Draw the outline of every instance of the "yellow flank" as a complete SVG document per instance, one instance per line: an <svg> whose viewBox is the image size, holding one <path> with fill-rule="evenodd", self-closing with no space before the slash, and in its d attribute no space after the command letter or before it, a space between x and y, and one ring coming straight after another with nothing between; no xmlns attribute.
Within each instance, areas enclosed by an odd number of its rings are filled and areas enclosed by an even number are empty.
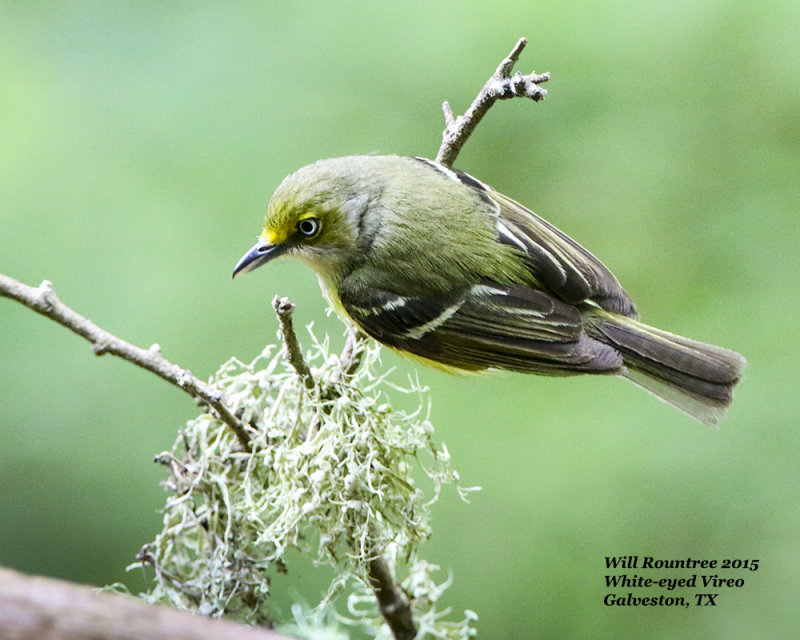
<svg viewBox="0 0 800 640"><path fill-rule="evenodd" d="M392 351L423 365L434 368L449 374L458 375L472 375L489 373L489 369L467 369L442 363L395 347L387 346Z"/></svg>

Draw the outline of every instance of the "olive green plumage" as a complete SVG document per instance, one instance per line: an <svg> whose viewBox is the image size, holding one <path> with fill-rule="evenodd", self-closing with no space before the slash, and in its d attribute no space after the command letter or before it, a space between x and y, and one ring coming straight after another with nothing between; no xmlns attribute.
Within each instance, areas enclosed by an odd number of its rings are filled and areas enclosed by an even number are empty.
<svg viewBox="0 0 800 640"><path fill-rule="evenodd" d="M302 259L317 271L323 290L335 308L368 335L393 348L447 368L475 371L492 368L552 375L589 373L622 375L704 423L714 424L730 403L745 360L735 352L676 336L638 322L634 302L607 268L589 252L529 210L468 175L426 159L389 156L353 156L316 162L287 177L270 200L259 241L238 263L233 275L247 272L284 253Z"/></svg>

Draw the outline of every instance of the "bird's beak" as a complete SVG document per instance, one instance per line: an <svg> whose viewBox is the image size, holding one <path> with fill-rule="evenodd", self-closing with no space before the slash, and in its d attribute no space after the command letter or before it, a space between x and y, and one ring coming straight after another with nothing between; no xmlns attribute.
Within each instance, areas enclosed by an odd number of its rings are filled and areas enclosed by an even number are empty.
<svg viewBox="0 0 800 640"><path fill-rule="evenodd" d="M272 245L260 240L242 257L236 265L233 272L233 278L253 270L285 252L286 246L282 244L276 244Z"/></svg>

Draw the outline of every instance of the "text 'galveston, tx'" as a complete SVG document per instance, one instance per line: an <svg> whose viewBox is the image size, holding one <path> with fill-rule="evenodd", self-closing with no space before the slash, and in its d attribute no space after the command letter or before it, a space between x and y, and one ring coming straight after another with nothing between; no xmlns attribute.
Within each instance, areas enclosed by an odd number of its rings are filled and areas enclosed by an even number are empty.
<svg viewBox="0 0 800 640"><path fill-rule="evenodd" d="M648 606L687 607L692 606L718 606L717 598L723 589L741 589L746 581L739 575L744 571L754 572L758 570L759 560L750 558L699 559L690 557L674 559L666 559L649 556L627 555L625 556L605 556L606 569L626 571L604 576L606 589L643 589L668 591L668 594L648 595L636 595L632 592L622 593L606 593L603 599L604 605L625 607ZM627 572L631 570L660 572L667 570L688 570L704 570L711 569L733 571L735 575L715 573L687 573L668 576ZM684 594L675 590L687 590Z"/></svg>

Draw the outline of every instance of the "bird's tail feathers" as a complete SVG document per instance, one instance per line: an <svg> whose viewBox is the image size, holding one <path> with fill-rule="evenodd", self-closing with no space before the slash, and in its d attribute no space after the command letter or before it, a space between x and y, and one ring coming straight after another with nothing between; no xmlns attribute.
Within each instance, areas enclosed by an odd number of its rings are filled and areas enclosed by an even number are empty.
<svg viewBox="0 0 800 640"><path fill-rule="evenodd" d="M618 350L623 356L624 368L622 375L662 400L676 407L704 424L713 425L723 416L731 402L733 389L740 379L746 359L734 351L688 339L644 324L634 319L597 310L589 329L590 335Z"/></svg>

